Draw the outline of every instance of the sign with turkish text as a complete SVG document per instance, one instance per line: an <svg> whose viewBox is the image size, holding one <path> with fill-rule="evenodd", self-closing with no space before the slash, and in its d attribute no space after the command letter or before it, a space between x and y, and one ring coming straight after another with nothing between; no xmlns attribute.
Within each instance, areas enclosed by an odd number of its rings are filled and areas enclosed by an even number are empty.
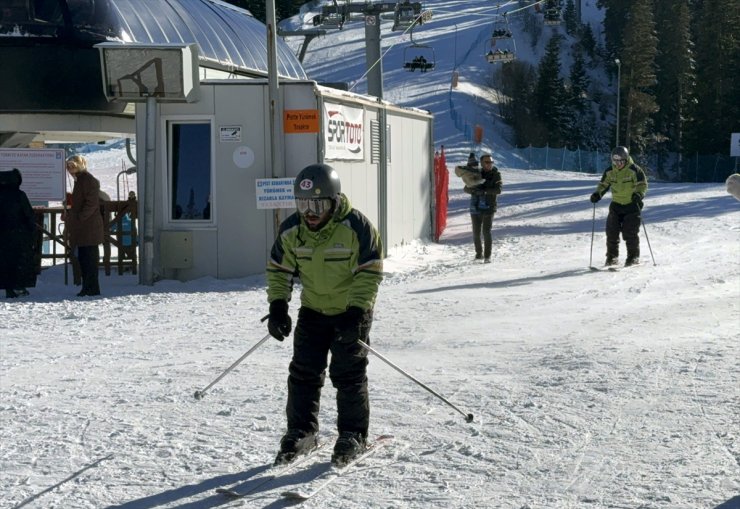
<svg viewBox="0 0 740 509"><path fill-rule="evenodd" d="M295 201L293 189L295 178L269 178L267 179L256 179L256 197L257 209L295 209Z"/></svg>
<svg viewBox="0 0 740 509"><path fill-rule="evenodd" d="M61 149L0 149L0 171L7 171L17 168L22 176L21 190L25 192L31 202L63 201L65 197L66 185L65 151Z"/></svg>
<svg viewBox="0 0 740 509"><path fill-rule="evenodd" d="M284 114L283 129L286 134L315 133L320 133L319 120L319 111L315 109L309 109L307 110L285 110Z"/></svg>

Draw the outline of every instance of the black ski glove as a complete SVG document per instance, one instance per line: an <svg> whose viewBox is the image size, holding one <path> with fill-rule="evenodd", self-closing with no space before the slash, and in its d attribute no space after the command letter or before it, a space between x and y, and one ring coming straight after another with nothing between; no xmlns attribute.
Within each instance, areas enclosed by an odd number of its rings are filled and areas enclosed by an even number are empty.
<svg viewBox="0 0 740 509"><path fill-rule="evenodd" d="M641 195L637 193L633 193L631 199L632 203L637 206L638 210L642 210L643 206L644 206Z"/></svg>
<svg viewBox="0 0 740 509"><path fill-rule="evenodd" d="M372 322L372 310L364 310L355 306L350 306L344 313L339 316L337 327L337 341L344 343L353 343L359 340L367 341Z"/></svg>
<svg viewBox="0 0 740 509"><path fill-rule="evenodd" d="M270 302L270 311L268 317L268 330L271 336L279 341L283 341L285 337L289 335L292 329L292 320L288 313L288 303L284 300L281 299Z"/></svg>
<svg viewBox="0 0 740 509"><path fill-rule="evenodd" d="M600 201L601 199L601 195L597 192L595 192L591 194L590 199L591 203L595 203L594 204Z"/></svg>

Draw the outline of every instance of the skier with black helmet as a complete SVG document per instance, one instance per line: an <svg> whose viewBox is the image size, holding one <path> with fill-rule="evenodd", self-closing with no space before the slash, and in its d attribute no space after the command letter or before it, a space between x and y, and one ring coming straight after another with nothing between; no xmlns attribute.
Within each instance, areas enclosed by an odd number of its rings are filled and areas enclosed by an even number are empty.
<svg viewBox="0 0 740 509"><path fill-rule="evenodd" d="M337 427L339 432L331 462L340 467L365 450L369 424L369 403L366 372L367 352L357 341L362 340L368 344L375 300L382 277L382 244L377 230L361 212L353 208L341 189L340 180L336 171L327 164L312 164L303 169L295 179L294 190L297 211L281 223L267 266L267 294L270 307L268 326L269 333L280 342L292 332L292 321L288 312L294 277L299 277L302 285L298 317L293 337L293 355L289 368L287 406L287 431L282 438L275 464L289 463L297 456L308 452L317 446L318 420L321 392L328 362L329 376L337 392ZM331 360L326 359L331 351Z"/></svg>
<svg viewBox="0 0 740 509"><path fill-rule="evenodd" d="M595 192L589 197L592 203L596 204L609 189L613 193L606 224L607 249L605 266L617 265L619 255L620 231L627 247L627 257L624 266L629 266L639 264L640 249L639 244L639 228L641 221L641 211L643 207L643 200L648 188L647 179L643 170L632 159L627 148L623 146L616 146L611 154L611 166L605 170Z"/></svg>

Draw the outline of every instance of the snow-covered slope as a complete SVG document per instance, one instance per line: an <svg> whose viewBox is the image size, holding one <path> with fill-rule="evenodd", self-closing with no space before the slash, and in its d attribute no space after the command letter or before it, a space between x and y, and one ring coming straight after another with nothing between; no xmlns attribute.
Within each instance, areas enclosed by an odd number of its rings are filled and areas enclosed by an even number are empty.
<svg viewBox="0 0 740 509"><path fill-rule="evenodd" d="M468 425L457 412L374 357L370 362L371 435L393 434L397 441L303 508L648 508L655 509L736 508L740 506L740 341L740 205L720 185L651 183L644 211L642 266L617 273L589 271L589 263L603 262L605 201L594 209L588 201L597 177L564 172L502 170L505 185L494 224L494 263L473 265L467 202L459 180L452 176L448 227L439 244L415 243L390 253L377 305L371 343L378 351L476 419ZM76 287L63 285L64 271L59 267L44 271L30 297L0 303L0 508L130 508L289 507L279 496L316 470L308 467L243 500L231 503L213 491L220 486L254 487L272 460L283 432L289 343L269 340L197 402L193 391L204 388L267 333L260 319L267 311L263 276L234 280L165 281L143 288L132 275L101 277L102 298L76 299ZM470 140L453 124L449 79L455 64L462 78L453 109L467 119L492 106L475 101L491 68L476 51L490 28L489 3L441 1L432 3L436 22L449 17L457 27L429 24L413 40L435 31L444 43L435 46L440 71L423 75L401 71L399 49L388 51L386 90L397 103L410 97L437 115L436 142L447 146L450 165L466 156ZM311 51L308 70L325 67L322 79L351 81L363 73L364 57L355 41L324 38ZM91 168L109 194L116 196L116 174L127 166L120 149L90 153ZM331 442L335 426L334 389L327 383L322 403L321 432ZM507 147L498 134L486 139L483 147L500 154ZM490 122L485 133L496 133L500 125Z"/></svg>
<svg viewBox="0 0 740 509"><path fill-rule="evenodd" d="M511 147L506 125L501 120L493 77L501 64L488 64L484 54L490 49L492 30L502 26L503 14L507 13L518 59L537 66L549 39L555 32L565 36L564 27L544 27L534 46L525 28L525 18L534 12L534 4L515 1L493 3L476 0L429 0L422 3L423 9L432 11L432 20L409 31L391 31L392 21L383 21L381 28L384 99L403 106L410 106L430 111L435 114L435 145L444 145L453 160L464 160L469 149L504 154ZM354 92L366 93L365 27L361 20L345 23L343 30L327 29L327 35L310 41L303 64L309 77L318 81L347 83ZM286 31L314 28L310 20L320 10L318 6L311 12L305 12L281 22L281 28ZM582 21L590 24L598 37L602 15L594 0L583 0ZM432 55L436 67L428 72L408 72L403 65L417 54ZM571 38L566 37L561 58L563 75L567 77L572 60L570 52ZM473 146L473 128L477 125L483 126L483 143L479 146ZM303 37L289 37L285 39L297 52L303 41ZM600 82L605 79L598 69L590 70L592 78ZM452 89L453 73L458 76L458 86ZM424 49L414 49L413 45L421 45ZM541 13L536 22L542 24Z"/></svg>
<svg viewBox="0 0 740 509"><path fill-rule="evenodd" d="M738 507L740 488L740 382L738 328L740 321L740 207L721 185L651 184L644 216L656 266L643 236L643 266L617 273L589 271L593 209L587 198L597 178L565 173L503 170L505 189L494 225L494 264L473 265L465 196L456 180L452 182L450 224L440 244L413 244L390 254L378 301L371 343L378 351L463 410L476 415L473 423L374 357L370 363L371 435L393 434L396 443L306 504L306 508L541 508L648 507L656 509ZM135 275L102 277L102 298L79 300L58 268L44 271L31 296L17 301L0 300L0 507L133 508L288 507L279 495L316 470L308 467L241 501L229 503L213 490L221 486L253 487L272 459L285 426L283 413L290 344L270 340L196 402L193 393L209 384L267 332L259 320L267 311L263 277L224 281L160 282L151 288L137 286ZM321 417L322 434L331 442L335 426L334 389L326 384ZM595 210L594 264L603 261L605 205Z"/></svg>

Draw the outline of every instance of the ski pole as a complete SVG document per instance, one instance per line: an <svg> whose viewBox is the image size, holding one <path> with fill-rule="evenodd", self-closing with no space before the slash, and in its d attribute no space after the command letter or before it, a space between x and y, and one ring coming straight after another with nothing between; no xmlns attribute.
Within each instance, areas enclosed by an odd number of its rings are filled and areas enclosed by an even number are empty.
<svg viewBox="0 0 740 509"><path fill-rule="evenodd" d="M196 390L194 396L197 400L202 399L205 394L211 387L217 383L227 374L251 354L266 341L272 336L268 334L252 347L238 359L228 368L212 382L208 386L201 390Z"/></svg>
<svg viewBox="0 0 740 509"><path fill-rule="evenodd" d="M656 264L655 259L653 253L650 243L645 224L641 216L641 221L645 235L646 238L653 263L654 267Z"/></svg>
<svg viewBox="0 0 740 509"><path fill-rule="evenodd" d="M473 421L474 417L472 413L466 413L426 385L422 383L412 376L404 371L367 344L361 340L358 340L358 343L397 371L416 383L429 392L450 406L465 417L465 421L469 423Z"/></svg>
<svg viewBox="0 0 740 509"><path fill-rule="evenodd" d="M593 206L592 230L591 243L590 256L589 267L593 269L593 247L595 231L595 221L596 203L594 203Z"/></svg>

